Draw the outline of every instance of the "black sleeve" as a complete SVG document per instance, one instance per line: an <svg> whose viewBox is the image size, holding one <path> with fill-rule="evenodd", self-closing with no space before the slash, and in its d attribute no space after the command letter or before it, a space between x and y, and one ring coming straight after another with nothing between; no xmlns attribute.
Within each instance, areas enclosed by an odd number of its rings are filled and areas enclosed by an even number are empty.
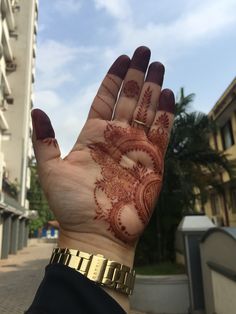
<svg viewBox="0 0 236 314"><path fill-rule="evenodd" d="M32 304L25 314L100 314L125 314L125 312L115 300L111 297L100 287L76 271L66 266L57 264L58 265L50 265L46 267L44 278L39 287Z"/></svg>

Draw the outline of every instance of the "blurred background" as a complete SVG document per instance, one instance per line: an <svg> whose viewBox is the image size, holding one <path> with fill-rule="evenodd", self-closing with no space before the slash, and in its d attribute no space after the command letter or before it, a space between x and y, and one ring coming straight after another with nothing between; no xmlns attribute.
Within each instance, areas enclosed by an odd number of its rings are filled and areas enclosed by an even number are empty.
<svg viewBox="0 0 236 314"><path fill-rule="evenodd" d="M85 121L92 101L101 81L113 61L121 54L132 56L134 50L141 45L148 46L152 51L151 61L161 61L165 66L164 88L171 88L176 96L176 117L166 156L163 187L156 209L148 227L139 243L135 260L137 272L144 275L174 275L186 273L185 253L181 234L177 229L182 219L188 215L205 216L215 226L236 228L236 79L235 75L236 63L236 0L188 0L164 1L148 0L144 1L130 0L0 0L0 188L0 267L0 273L22 270L21 265L29 265L24 268L25 276L31 276L29 270L39 269L46 263L51 246L50 242L55 243L58 235L58 228L40 186L31 142L32 128L30 112L33 107L43 109L51 119L63 156L70 151ZM5 303L6 313L13 313L13 307L19 314L18 305L7 299L8 285L16 279L4 276L2 285L6 288L0 296L1 304ZM18 298L31 300L32 296L26 290ZM36 289L40 276L33 284ZM24 251L31 259L24 259ZM19 277L18 288L23 283ZM40 254L44 257L38 262ZM12 290L12 295L18 294Z"/></svg>

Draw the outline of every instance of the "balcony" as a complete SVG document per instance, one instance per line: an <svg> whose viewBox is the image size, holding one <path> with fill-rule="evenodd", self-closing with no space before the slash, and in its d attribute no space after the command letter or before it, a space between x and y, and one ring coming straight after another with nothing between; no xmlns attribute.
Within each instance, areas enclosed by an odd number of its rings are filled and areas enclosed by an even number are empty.
<svg viewBox="0 0 236 314"><path fill-rule="evenodd" d="M34 34L37 35L38 31L38 25L37 20L35 20L34 25Z"/></svg>
<svg viewBox="0 0 236 314"><path fill-rule="evenodd" d="M36 16L38 19L39 5L39 0L35 0L35 6Z"/></svg>
<svg viewBox="0 0 236 314"><path fill-rule="evenodd" d="M6 19L4 19L2 25L3 32L2 37L3 49L3 53L5 57L6 61L12 62L13 60L13 54L10 43L10 38L7 24Z"/></svg>
<svg viewBox="0 0 236 314"><path fill-rule="evenodd" d="M9 126L5 117L4 116L4 112L3 114L2 110L0 110L0 127L1 131L7 131L9 128Z"/></svg>
<svg viewBox="0 0 236 314"><path fill-rule="evenodd" d="M32 83L35 83L35 77L36 73L35 72L35 68L33 68L32 71Z"/></svg>
<svg viewBox="0 0 236 314"><path fill-rule="evenodd" d="M3 16L6 17L7 23L8 26L10 31L14 31L15 29L15 21L13 12L12 7L11 1L9 0L2 0L1 7Z"/></svg>
<svg viewBox="0 0 236 314"><path fill-rule="evenodd" d="M35 97L33 93L31 95L31 110L34 106L35 100Z"/></svg>
<svg viewBox="0 0 236 314"><path fill-rule="evenodd" d="M3 94L4 98L10 96L12 93L7 77L6 72L6 64L4 58L2 58L0 62L0 66L2 78Z"/></svg>
<svg viewBox="0 0 236 314"><path fill-rule="evenodd" d="M33 47L33 58L36 58L36 44L34 42Z"/></svg>

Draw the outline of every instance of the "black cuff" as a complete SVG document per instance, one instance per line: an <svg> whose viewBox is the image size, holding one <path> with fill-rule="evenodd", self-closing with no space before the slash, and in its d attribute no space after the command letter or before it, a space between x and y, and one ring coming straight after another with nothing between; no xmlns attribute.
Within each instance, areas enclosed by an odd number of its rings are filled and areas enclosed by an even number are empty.
<svg viewBox="0 0 236 314"><path fill-rule="evenodd" d="M25 314L94 314L125 314L125 312L117 302L111 297L100 287L75 270L63 265L55 264L57 265L48 265L45 270L45 276L39 287L32 304Z"/></svg>

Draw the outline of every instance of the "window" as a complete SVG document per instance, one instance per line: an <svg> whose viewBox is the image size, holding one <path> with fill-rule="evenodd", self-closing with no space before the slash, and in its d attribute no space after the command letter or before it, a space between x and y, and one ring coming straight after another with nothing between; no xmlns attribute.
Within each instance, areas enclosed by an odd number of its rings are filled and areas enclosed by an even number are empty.
<svg viewBox="0 0 236 314"><path fill-rule="evenodd" d="M211 202L212 214L214 216L219 215L221 211L221 200L219 195L215 193L213 194L211 194L210 198Z"/></svg>
<svg viewBox="0 0 236 314"><path fill-rule="evenodd" d="M221 128L221 133L223 148L225 150L234 145L234 140L231 121L232 120L228 120L225 125Z"/></svg>
<svg viewBox="0 0 236 314"><path fill-rule="evenodd" d="M231 189L231 197L232 211L234 213L236 213L236 187L235 187Z"/></svg>

